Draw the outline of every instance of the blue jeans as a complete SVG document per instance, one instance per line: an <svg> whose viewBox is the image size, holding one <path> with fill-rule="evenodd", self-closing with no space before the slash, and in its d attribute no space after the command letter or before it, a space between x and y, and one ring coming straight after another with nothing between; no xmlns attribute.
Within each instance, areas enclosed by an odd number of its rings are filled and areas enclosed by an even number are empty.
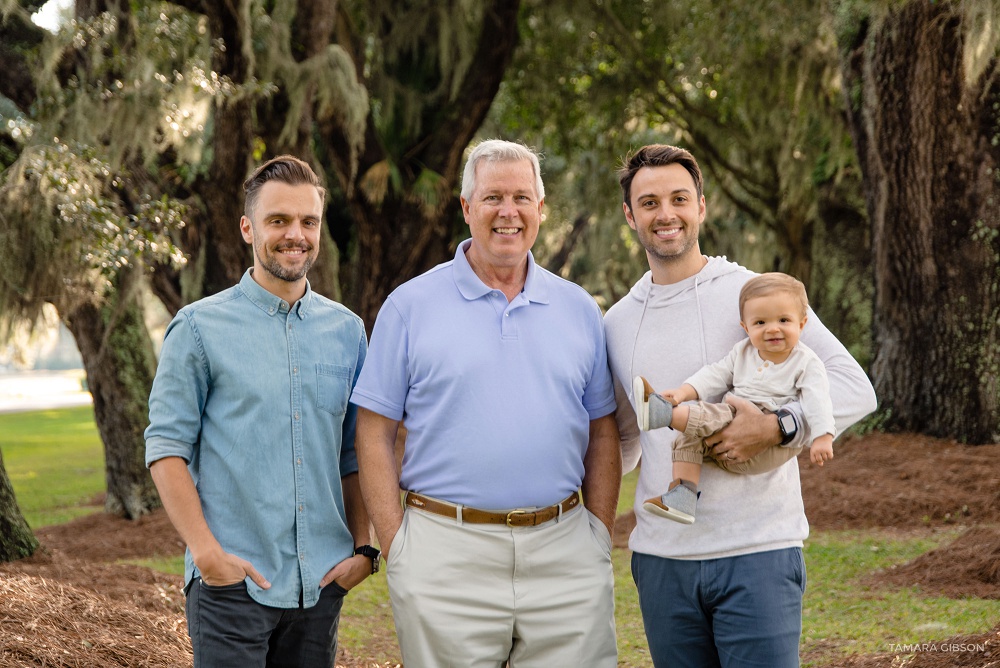
<svg viewBox="0 0 1000 668"><path fill-rule="evenodd" d="M638 589L643 622L653 664L658 668L797 668L799 664L798 650L801 631L802 598L806 584L805 566L801 548L791 548L726 558L698 561L670 559L638 553L632 556L632 573Z"/></svg>
<svg viewBox="0 0 1000 668"><path fill-rule="evenodd" d="M245 582L219 587L205 585L199 577L191 582L187 593L186 612L196 668L334 668L337 649L337 636L340 612L346 592L334 582L323 588L316 605L308 608L281 609L262 605L249 597Z"/></svg>

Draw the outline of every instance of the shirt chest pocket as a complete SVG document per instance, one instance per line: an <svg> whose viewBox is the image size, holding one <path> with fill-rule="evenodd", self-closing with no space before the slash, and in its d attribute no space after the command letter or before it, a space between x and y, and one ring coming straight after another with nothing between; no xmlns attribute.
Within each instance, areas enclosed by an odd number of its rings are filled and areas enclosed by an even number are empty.
<svg viewBox="0 0 1000 668"><path fill-rule="evenodd" d="M336 416L342 416L346 413L351 387L352 370L346 366L324 363L316 363L317 401L317 407Z"/></svg>

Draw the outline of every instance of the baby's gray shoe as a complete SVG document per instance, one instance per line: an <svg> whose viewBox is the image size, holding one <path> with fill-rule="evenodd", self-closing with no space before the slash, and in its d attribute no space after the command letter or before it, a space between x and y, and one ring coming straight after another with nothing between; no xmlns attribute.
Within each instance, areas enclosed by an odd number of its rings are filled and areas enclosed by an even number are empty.
<svg viewBox="0 0 1000 668"><path fill-rule="evenodd" d="M670 427L673 405L661 395L655 393L650 395L647 401L648 411L648 425L647 429L656 429L666 427Z"/></svg>
<svg viewBox="0 0 1000 668"><path fill-rule="evenodd" d="M668 491L661 496L648 499L642 504L644 509L656 515L684 524L693 524L695 520L696 506L700 493L675 480Z"/></svg>
<svg viewBox="0 0 1000 668"><path fill-rule="evenodd" d="M663 397L655 392L649 382L641 376L635 376L633 380L633 396L635 404L635 410L639 428L643 431L665 427L669 427L672 417L672 404Z"/></svg>

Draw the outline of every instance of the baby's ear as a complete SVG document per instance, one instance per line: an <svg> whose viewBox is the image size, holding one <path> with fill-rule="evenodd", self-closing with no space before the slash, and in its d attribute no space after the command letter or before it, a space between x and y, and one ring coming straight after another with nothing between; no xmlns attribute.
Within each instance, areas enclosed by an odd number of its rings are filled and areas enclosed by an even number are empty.
<svg viewBox="0 0 1000 668"><path fill-rule="evenodd" d="M748 330L746 325L745 325L744 321L741 320L740 323L741 328L748 334L749 334L749 330Z"/></svg>

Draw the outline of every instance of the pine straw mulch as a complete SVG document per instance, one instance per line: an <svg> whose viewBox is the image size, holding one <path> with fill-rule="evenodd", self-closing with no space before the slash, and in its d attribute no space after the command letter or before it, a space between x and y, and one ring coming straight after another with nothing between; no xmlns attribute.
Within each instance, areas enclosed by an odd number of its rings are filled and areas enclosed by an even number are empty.
<svg viewBox="0 0 1000 668"><path fill-rule="evenodd" d="M143 667L190 665L180 578L115 561L182 554L184 548L162 510L134 523L99 513L35 532L44 548L32 558L0 566L0 666ZM919 587L928 594L956 597L1000 598L1000 445L969 447L921 436L871 434L838 442L835 459L822 468L811 465L805 455L799 460L806 511L813 529L887 529L916 532L965 527L957 539L906 564L869 576L865 583L874 587ZM988 633L949 639L936 646L970 644L983 647L986 651L921 651L852 656L830 664L850 668L1000 668L1000 625ZM376 658L389 648L371 647L364 650L371 657L354 657L341 650L337 665L346 668L389 668ZM624 514L616 527L615 546L624 547L635 518Z"/></svg>
<svg viewBox="0 0 1000 668"><path fill-rule="evenodd" d="M5 573L0 580L0 664L7 666L140 666L154 668L190 665L192 658L180 615L144 609L125 601L112 599L86 588L27 574Z"/></svg>

